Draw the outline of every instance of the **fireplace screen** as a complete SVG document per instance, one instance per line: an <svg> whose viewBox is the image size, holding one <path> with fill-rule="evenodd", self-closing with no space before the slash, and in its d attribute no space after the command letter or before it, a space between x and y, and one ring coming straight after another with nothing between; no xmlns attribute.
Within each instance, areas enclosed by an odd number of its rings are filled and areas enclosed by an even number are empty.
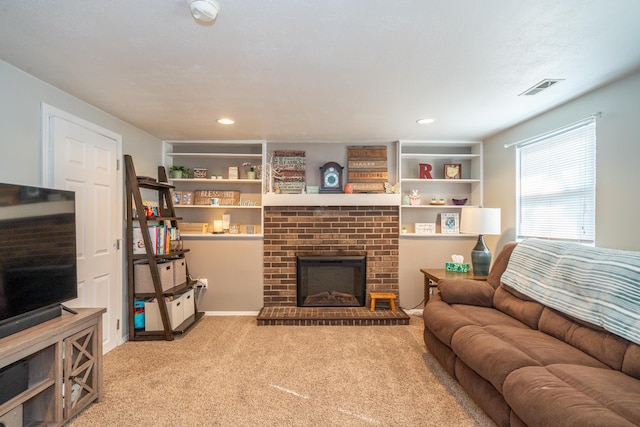
<svg viewBox="0 0 640 427"><path fill-rule="evenodd" d="M366 279L366 256L302 256L297 258L297 305L309 307L329 307L334 306L348 307L365 305Z"/></svg>

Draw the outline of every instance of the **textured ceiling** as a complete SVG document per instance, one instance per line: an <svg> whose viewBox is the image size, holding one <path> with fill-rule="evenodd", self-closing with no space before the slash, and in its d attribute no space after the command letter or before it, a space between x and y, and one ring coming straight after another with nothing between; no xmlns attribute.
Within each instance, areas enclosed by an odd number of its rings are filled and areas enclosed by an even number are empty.
<svg viewBox="0 0 640 427"><path fill-rule="evenodd" d="M304 0L219 0L222 9L214 25L198 25L190 15L188 0L0 0L0 59L162 139L264 139L277 141L384 141L400 139L478 139L497 132L640 68L640 0L540 0L525 2L509 0ZM533 97L516 96L546 77L566 80ZM225 115L237 120L234 126L221 126L214 120ZM415 120L425 116L438 118L433 125L418 125Z"/></svg>

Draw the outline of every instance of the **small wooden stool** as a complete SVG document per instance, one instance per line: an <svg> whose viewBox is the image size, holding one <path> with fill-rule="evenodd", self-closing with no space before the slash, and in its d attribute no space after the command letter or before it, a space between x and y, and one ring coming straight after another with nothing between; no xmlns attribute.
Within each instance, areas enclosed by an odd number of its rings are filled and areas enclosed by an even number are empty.
<svg viewBox="0 0 640 427"><path fill-rule="evenodd" d="M376 292L371 292L370 294L371 302L370 311L375 311L376 299L388 299L390 304L391 311L395 312L396 310L395 299L396 301L396 296L394 293Z"/></svg>

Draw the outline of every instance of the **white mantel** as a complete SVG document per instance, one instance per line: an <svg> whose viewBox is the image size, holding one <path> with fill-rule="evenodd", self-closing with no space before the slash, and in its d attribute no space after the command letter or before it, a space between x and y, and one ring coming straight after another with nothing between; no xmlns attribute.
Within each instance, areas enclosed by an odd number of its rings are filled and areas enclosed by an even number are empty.
<svg viewBox="0 0 640 427"><path fill-rule="evenodd" d="M268 193L263 195L262 201L264 206L395 206L399 206L401 202L401 194L300 194L282 194Z"/></svg>

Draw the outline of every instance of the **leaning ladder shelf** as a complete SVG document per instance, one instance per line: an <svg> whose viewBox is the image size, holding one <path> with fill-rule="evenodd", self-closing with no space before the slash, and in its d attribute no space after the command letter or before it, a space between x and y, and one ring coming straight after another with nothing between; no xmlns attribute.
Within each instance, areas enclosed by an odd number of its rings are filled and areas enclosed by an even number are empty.
<svg viewBox="0 0 640 427"><path fill-rule="evenodd" d="M172 227L178 228L178 221L182 219L176 216L170 191L174 187L168 183L164 167L158 167L158 180L137 176L131 156L125 154L126 176L126 195L128 288L129 340L174 340L174 335L186 333L203 316L203 312L198 312L196 307L192 315L174 328L171 327L165 296L177 294L189 288L193 288L194 282L189 279L188 270L186 282L170 289L163 290L161 279L157 266L159 259L183 259L188 249L172 250L168 253L160 255L154 254L154 245L151 241L149 231L149 221L169 221ZM134 316L135 314L134 305L136 298L155 297L157 301L159 312L163 327L161 331L147 331L135 328ZM144 260L148 264L155 293L135 293L134 262L138 260ZM157 192L159 215L148 219L145 214L139 215L145 211L140 189L146 189ZM134 254L133 247L133 232L134 222L139 223L145 247L145 254Z"/></svg>

